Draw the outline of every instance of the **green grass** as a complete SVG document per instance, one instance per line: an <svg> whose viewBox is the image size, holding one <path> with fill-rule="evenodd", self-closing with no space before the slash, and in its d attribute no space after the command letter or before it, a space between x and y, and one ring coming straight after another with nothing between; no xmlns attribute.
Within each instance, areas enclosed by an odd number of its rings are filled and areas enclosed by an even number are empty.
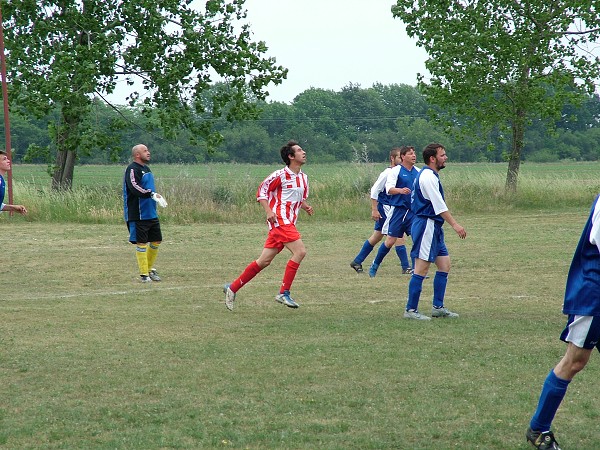
<svg viewBox="0 0 600 450"><path fill-rule="evenodd" d="M548 211L587 208L600 189L596 163L522 164L517 195L508 194L505 189L506 164L451 164L441 174L448 202L452 211L459 213L467 212L501 214L513 211ZM258 185L269 173L282 165L266 166L242 164L205 164L201 165L152 165L158 190L169 201L169 208L160 211L163 222L171 224L214 223L256 223L263 220L264 213L254 200ZM49 189L49 179L44 166L20 165L14 167L14 202L26 205L29 211L28 221L119 224L122 220L121 186L124 166L77 166L75 173L74 190L66 193L56 193ZM368 221L370 214L369 189L386 164L340 164L307 164L305 170L310 178L310 202L320 213L310 220L320 222L343 222L361 217Z"/></svg>
<svg viewBox="0 0 600 450"><path fill-rule="evenodd" d="M28 222L18 216L1 222L3 255L3 289L0 309L0 448L19 449L115 448L126 449L191 448L420 449L526 449L524 434L544 379L566 348L557 338L565 323L561 308L566 272L590 205L572 211L512 212L500 215L472 212L456 216L469 233L463 242L448 228L446 233L453 264L447 291L447 306L461 314L458 320L409 321L401 319L409 278L400 274L396 255L389 254L374 280L356 274L347 266L372 228L369 220L330 224L301 218L299 227L309 252L298 273L292 292L302 308L293 311L273 301L288 257L284 254L239 293L234 312L225 310L221 284L234 278L260 251L266 232L263 224L164 224L164 238L157 266L165 281L148 286L137 283L134 251L121 224L87 224ZM562 447L571 449L600 448L596 383L599 358L595 355L571 385L553 426ZM425 282L420 310L429 314L431 283Z"/></svg>

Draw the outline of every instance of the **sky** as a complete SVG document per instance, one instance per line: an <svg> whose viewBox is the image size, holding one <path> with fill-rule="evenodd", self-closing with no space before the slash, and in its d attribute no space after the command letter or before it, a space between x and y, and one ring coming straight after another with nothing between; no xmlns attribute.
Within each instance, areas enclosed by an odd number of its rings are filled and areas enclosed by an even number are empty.
<svg viewBox="0 0 600 450"><path fill-rule="evenodd" d="M405 84L416 86L418 73L427 74L424 64L428 54L416 45L417 41L406 36L404 23L392 16L391 10L394 0L246 0L247 18L254 41L264 41L269 49L263 56L276 58L276 64L288 68L288 77L279 85L269 84L266 90L270 93L267 100L291 103L298 94L312 87L338 91L351 83L367 89L377 82L384 84ZM117 85L116 91L108 99L119 104L126 104L125 99L132 89L122 80ZM141 83L134 88L142 89Z"/></svg>
<svg viewBox="0 0 600 450"><path fill-rule="evenodd" d="M265 41L269 49L265 55L275 57L278 64L289 69L288 77L280 86L268 85L269 100L289 103L300 93L312 87L338 91L351 83L367 88L378 82L385 84L405 84L416 86L418 73L427 74L424 64L428 54L416 45L417 41L406 36L404 24L391 13L392 0L246 0L247 18L255 40Z"/></svg>

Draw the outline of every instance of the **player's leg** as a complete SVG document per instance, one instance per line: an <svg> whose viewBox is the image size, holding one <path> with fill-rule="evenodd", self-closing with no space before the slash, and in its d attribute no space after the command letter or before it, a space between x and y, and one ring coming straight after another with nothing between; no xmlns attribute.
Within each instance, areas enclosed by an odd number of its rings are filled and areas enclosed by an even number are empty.
<svg viewBox="0 0 600 450"><path fill-rule="evenodd" d="M293 254L286 266L279 293L276 297L276 300L280 303L292 308L297 308L299 305L294 301L290 295L290 290L300 265L300 264L306 255L306 249L302 239L297 239L297 240L285 243L285 247Z"/></svg>
<svg viewBox="0 0 600 450"><path fill-rule="evenodd" d="M552 447L556 442L551 431L551 425L555 415L566 393L569 384L576 374L584 368L589 360L594 347L598 347L600 338L600 317L569 315L568 322L561 335L561 339L568 343L566 352L561 360L545 379L540 396L537 408L530 422L530 427L527 431L526 437L535 447L544 444L548 444L546 448L558 448L558 444Z"/></svg>
<svg viewBox="0 0 600 450"><path fill-rule="evenodd" d="M395 243L395 250L398 257L400 261L402 269L402 273L406 274L411 273L411 266L409 262L405 242L404 235L403 235L397 239Z"/></svg>
<svg viewBox="0 0 600 450"><path fill-rule="evenodd" d="M238 277L230 284L230 289L235 293L254 278L259 273L265 268L270 265L275 256L280 252L283 247L279 248L271 248L265 247L258 258L250 263Z"/></svg>
<svg viewBox="0 0 600 450"><path fill-rule="evenodd" d="M130 234L129 241L136 245L136 259L140 276L140 282L152 282L148 275L148 257L147 253L148 245L148 227L146 227L143 221L132 221L128 223Z"/></svg>
<svg viewBox="0 0 600 450"><path fill-rule="evenodd" d="M156 219L150 226L148 233L148 237L149 241L147 249L148 269L149 270L148 274L152 281L162 281L158 274L154 266L157 258L158 254L159 247L162 241L162 235L159 221Z"/></svg>
<svg viewBox="0 0 600 450"><path fill-rule="evenodd" d="M381 230L382 234L386 235L386 238L379 248L374 260L369 269L369 277L375 277L380 264L393 246L396 240L399 235L398 232L401 221L398 208L388 205L382 205L383 212L382 217L386 217Z"/></svg>
<svg viewBox="0 0 600 450"><path fill-rule="evenodd" d="M228 310L232 310L234 306L234 303L237 291L250 281L272 262L274 258L283 248L283 244L278 243L270 231L260 256L256 260L251 262L233 282L225 284L223 291L225 294L225 304Z"/></svg>
<svg viewBox="0 0 600 450"><path fill-rule="evenodd" d="M414 271L411 277L408 287L408 297L404 317L413 319L430 320L428 316L423 315L418 312L418 308L423 282L427 275L430 265L433 260L433 255L430 254L431 242L433 235L432 227L434 226L433 221L425 219L413 220L411 231L413 242L413 247L410 255L415 259Z"/></svg>
<svg viewBox="0 0 600 450"><path fill-rule="evenodd" d="M361 249L357 255L349 265L358 273L362 273L363 271L362 264L367 257L371 252L376 244L382 240L383 236L381 230L385 217L375 222L373 234L363 243L363 245Z"/></svg>

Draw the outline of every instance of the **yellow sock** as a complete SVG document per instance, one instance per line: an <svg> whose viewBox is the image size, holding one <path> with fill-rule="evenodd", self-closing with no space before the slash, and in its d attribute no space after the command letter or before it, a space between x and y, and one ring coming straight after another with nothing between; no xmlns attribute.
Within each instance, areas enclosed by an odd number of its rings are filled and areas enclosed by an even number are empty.
<svg viewBox="0 0 600 450"><path fill-rule="evenodd" d="M136 249L136 256L140 273L140 275L148 275L148 255L147 250L148 244L137 244Z"/></svg>
<svg viewBox="0 0 600 450"><path fill-rule="evenodd" d="M148 269L152 269L157 258L158 252L158 250L160 243L155 242L151 242L148 247L147 254L147 261Z"/></svg>

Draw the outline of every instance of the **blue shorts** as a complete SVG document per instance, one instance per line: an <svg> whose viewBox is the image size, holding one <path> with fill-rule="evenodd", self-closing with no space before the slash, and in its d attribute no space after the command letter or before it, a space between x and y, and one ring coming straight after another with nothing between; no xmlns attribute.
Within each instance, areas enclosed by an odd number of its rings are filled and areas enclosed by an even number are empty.
<svg viewBox="0 0 600 450"><path fill-rule="evenodd" d="M568 323L559 338L565 342L570 342L579 348L592 349L595 347L600 351L600 317L596 316L585 316L568 314Z"/></svg>
<svg viewBox="0 0 600 450"><path fill-rule="evenodd" d="M378 211L380 214L380 219L375 222L374 229L376 231L382 232L383 229L387 221L387 216L386 211L384 207L387 206L380 203L377 204Z"/></svg>
<svg viewBox="0 0 600 450"><path fill-rule="evenodd" d="M398 238L403 237L404 234L410 235L413 215L411 211L401 207L386 205L382 205L382 208L385 213L386 219L380 231L385 235Z"/></svg>
<svg viewBox="0 0 600 450"><path fill-rule="evenodd" d="M414 216L412 220L411 236L413 241L413 246L411 252L411 257L421 259L430 262L434 262L437 257L442 256L448 256L449 254L445 244L442 223L436 221L432 219Z"/></svg>

